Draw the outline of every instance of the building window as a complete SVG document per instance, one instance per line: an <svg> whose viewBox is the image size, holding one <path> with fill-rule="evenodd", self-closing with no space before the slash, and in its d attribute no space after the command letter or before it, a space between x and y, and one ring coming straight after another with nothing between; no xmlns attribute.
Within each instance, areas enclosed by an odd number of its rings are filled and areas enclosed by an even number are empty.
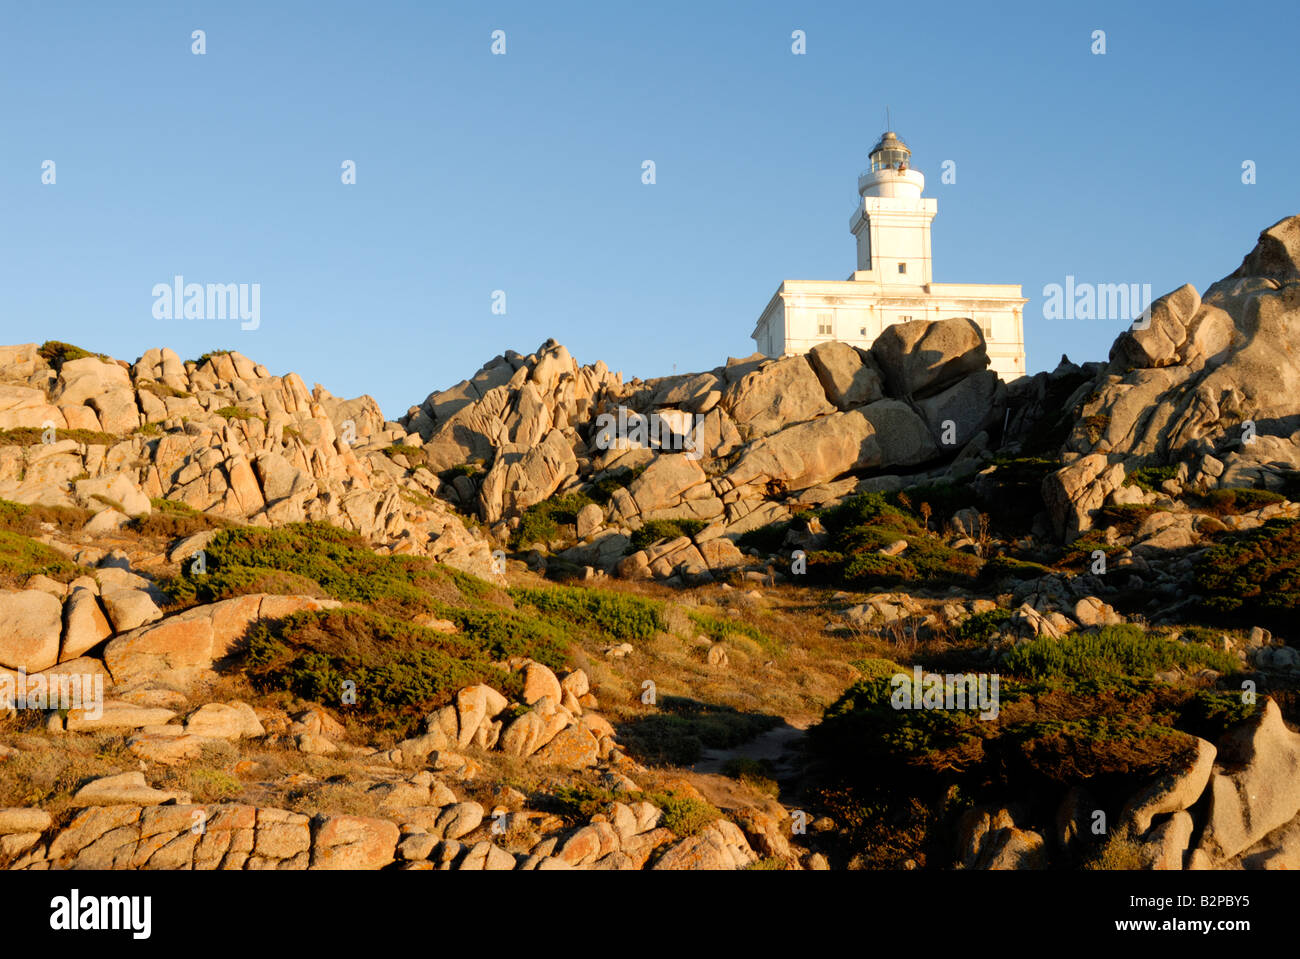
<svg viewBox="0 0 1300 959"><path fill-rule="evenodd" d="M818 335L832 335L833 331L832 324L832 314L828 313L817 313L817 331Z"/></svg>
<svg viewBox="0 0 1300 959"><path fill-rule="evenodd" d="M860 328L860 335L864 337L867 336L867 328L863 327L864 328Z"/></svg>
<svg viewBox="0 0 1300 959"><path fill-rule="evenodd" d="M909 322L914 318L910 315L904 315L900 317L900 322Z"/></svg>
<svg viewBox="0 0 1300 959"><path fill-rule="evenodd" d="M899 274L904 274L907 272L906 267L907 266L905 262L899 262L898 265L898 270Z"/></svg>

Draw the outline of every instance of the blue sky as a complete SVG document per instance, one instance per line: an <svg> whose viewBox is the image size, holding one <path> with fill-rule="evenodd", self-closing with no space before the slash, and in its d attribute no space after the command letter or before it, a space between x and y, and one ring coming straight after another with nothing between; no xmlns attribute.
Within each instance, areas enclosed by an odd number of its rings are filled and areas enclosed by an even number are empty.
<svg viewBox="0 0 1300 959"><path fill-rule="evenodd" d="M62 339L132 361L151 346L170 346L184 357L228 347L346 397L369 392L392 418L509 348L527 353L554 336L585 363L601 359L630 377L703 369L752 351L752 324L782 279L846 279L855 262L848 222L866 153L882 131L886 105L939 203L933 242L936 281L1024 284L1029 369L1104 357L1123 320L1043 320L1042 288L1051 282L1150 283L1155 296L1190 281L1200 289L1236 268L1262 228L1295 212L1300 129L1293 111L1294 39L1300 16L1292 2L1143 4L717 3L83 3L4 3L0 4L0 87L6 100L0 152L0 342ZM260 283L261 327L245 332L235 320L156 320L151 289L178 274L195 283ZM957 183L940 184L940 163L956 162ZM506 55L491 55L491 33L505 30ZM356 162L357 184L340 183L342 161ZM1091 54L1093 30L1106 31L1106 55ZM206 31L206 54L191 53L192 30ZM806 31L806 55L791 53L793 30ZM493 290L506 291L506 315L491 312ZM56 184L41 184L43 161L56 161ZM656 184L642 184L642 161L656 162ZM1256 163L1256 184L1241 183L1244 160Z"/></svg>

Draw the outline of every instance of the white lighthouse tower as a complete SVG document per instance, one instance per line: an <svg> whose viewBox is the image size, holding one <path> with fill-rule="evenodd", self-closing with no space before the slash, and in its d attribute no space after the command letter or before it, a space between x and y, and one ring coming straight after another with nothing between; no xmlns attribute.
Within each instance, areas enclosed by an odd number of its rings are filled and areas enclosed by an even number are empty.
<svg viewBox="0 0 1300 959"><path fill-rule="evenodd" d="M851 219L850 228L857 241L857 267L854 280L876 279L883 286L923 287L932 281L931 222L937 212L937 200L922 197L926 177L910 167L911 151L892 131L884 133L869 155L869 169L857 178L860 202ZM873 277L859 277L857 273L870 273Z"/></svg>
<svg viewBox="0 0 1300 959"><path fill-rule="evenodd" d="M964 317L976 322L985 337L991 368L1007 381L1026 374L1023 332L1021 286L1000 284L947 284L933 282L930 226L937 212L937 200L923 196L925 176L911 166L911 150L893 131L884 132L869 154L869 168L858 177L858 198L849 227L856 240L856 270L844 281L785 280L773 295L751 334L759 350L770 357L806 353L820 342L836 340L866 349L889 324Z"/></svg>

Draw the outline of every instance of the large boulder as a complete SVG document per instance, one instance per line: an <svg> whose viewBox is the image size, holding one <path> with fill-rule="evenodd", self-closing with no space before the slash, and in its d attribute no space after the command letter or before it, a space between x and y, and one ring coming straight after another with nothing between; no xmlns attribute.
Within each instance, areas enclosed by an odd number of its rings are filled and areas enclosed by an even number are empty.
<svg viewBox="0 0 1300 959"><path fill-rule="evenodd" d="M791 356L767 363L749 372L728 387L721 403L744 434L753 439L776 432L790 425L828 414L834 411L808 359L803 356Z"/></svg>
<svg viewBox="0 0 1300 959"><path fill-rule="evenodd" d="M491 524L504 517L517 516L529 507L550 497L563 481L577 473L577 461L570 441L558 430L551 430L541 442L524 448L508 444L498 450L495 461L480 489L479 502L480 515Z"/></svg>
<svg viewBox="0 0 1300 959"><path fill-rule="evenodd" d="M59 599L38 589L0 592L0 666L36 672L58 663L60 639L62 632L62 605Z"/></svg>
<svg viewBox="0 0 1300 959"><path fill-rule="evenodd" d="M883 398L880 374L872 362L856 349L840 341L831 341L815 345L808 355L809 361L826 394L828 400L841 410L874 402Z"/></svg>
<svg viewBox="0 0 1300 959"><path fill-rule="evenodd" d="M858 409L842 412L790 427L753 443L724 477L734 487L756 485L774 491L807 489L852 471L913 466L933 458L939 451L924 421L907 404L892 400L883 400Z"/></svg>
<svg viewBox="0 0 1300 959"><path fill-rule="evenodd" d="M981 328L972 320L965 317L937 321L921 320L887 325L871 346L871 353L883 375L889 396L922 398L940 391L964 376L984 370L988 364L987 346Z"/></svg>
<svg viewBox="0 0 1300 959"><path fill-rule="evenodd" d="M1255 719L1225 734L1218 745L1220 765L1211 773L1208 790L1210 800L1199 848L1213 861L1226 860L1238 854L1300 814L1300 735L1287 729L1276 702L1269 698Z"/></svg>

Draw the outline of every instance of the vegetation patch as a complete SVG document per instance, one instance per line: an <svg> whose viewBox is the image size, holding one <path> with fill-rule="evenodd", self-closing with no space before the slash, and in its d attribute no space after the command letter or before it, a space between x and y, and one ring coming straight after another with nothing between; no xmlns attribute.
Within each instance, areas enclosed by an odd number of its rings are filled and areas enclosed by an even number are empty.
<svg viewBox="0 0 1300 959"><path fill-rule="evenodd" d="M218 532L206 548L206 572L196 573L186 566L180 575L161 584L175 602L183 604L204 603L250 592L298 590L305 584L315 584L318 590L307 590L308 594L321 594L346 602L387 604L395 608L406 606L413 611L430 610L434 595L451 596L457 591L437 588L447 582L446 568L425 557L379 556L357 534L322 523L299 523L271 529L235 526ZM266 589L279 582L280 589Z"/></svg>
<svg viewBox="0 0 1300 959"><path fill-rule="evenodd" d="M912 516L890 503L883 494L870 493L854 496L821 515L822 524L829 536L829 549L808 555L808 574L838 584L860 587L885 586L903 582L934 585L952 584L971 585L983 565L977 557L948 547L936 536L926 533ZM907 541L907 548L900 556L879 553L899 540Z"/></svg>
<svg viewBox="0 0 1300 959"><path fill-rule="evenodd" d="M1003 668L1009 672L1035 679L1066 678L1079 680L1112 677L1135 677L1148 678L1159 672L1177 668L1190 673L1207 667L1226 675L1239 670L1239 661L1232 655L1200 644L1180 642L1145 632L1137 626L1124 624L1107 626L1096 632L1075 631L1058 640L1042 638L1017 646L1003 661Z"/></svg>
<svg viewBox="0 0 1300 959"><path fill-rule="evenodd" d="M1199 689L1153 680L1152 673L1166 668L1235 670L1235 660L1205 646L1145 634L1132 627L1110 627L1095 634L1072 634L1057 642L1037 641L1017 648L999 665L998 715L981 719L979 709L901 709L895 707L895 685L882 667L849 688L810 732L809 741L821 784L814 798L842 827L852 852L865 864L901 866L907 858L922 864L926 855L950 857L958 814L973 803L998 801L1008 795L1061 795L1068 786L1084 785L1095 795L1126 796L1143 783L1191 759L1197 737L1215 740L1234 724L1253 716L1260 706L1242 704L1239 692Z"/></svg>
<svg viewBox="0 0 1300 959"><path fill-rule="evenodd" d="M753 640L766 652L772 655L778 655L782 650L782 645L779 640L769 636L756 627L740 620L717 616L704 612L691 610L687 614L692 623L714 642L723 642L728 635L741 635Z"/></svg>
<svg viewBox="0 0 1300 959"><path fill-rule="evenodd" d="M630 594L579 587L556 586L545 588L515 588L508 591L517 604L530 606L551 617L595 629L621 641L647 640L665 628L662 616L662 604Z"/></svg>
<svg viewBox="0 0 1300 959"><path fill-rule="evenodd" d="M1300 614L1300 519L1274 519L1252 530L1229 534L1202 556L1195 567L1194 576L1198 592L1205 596L1204 609L1209 615L1238 622L1244 617L1272 627L1293 626Z"/></svg>
<svg viewBox="0 0 1300 959"><path fill-rule="evenodd" d="M37 353L58 371L64 363L93 356L107 362L110 360L104 354L94 353L74 345L59 341L46 341L38 348Z"/></svg>
<svg viewBox="0 0 1300 959"><path fill-rule="evenodd" d="M428 456L423 447L413 446L405 444L393 444L383 448L383 453L391 459L401 456L407 463L409 468L413 470L428 465Z"/></svg>
<svg viewBox="0 0 1300 959"><path fill-rule="evenodd" d="M212 411L217 415L229 420L250 421L248 420L260 419L254 413L246 409L235 406L227 406Z"/></svg>
<svg viewBox="0 0 1300 959"><path fill-rule="evenodd" d="M139 380L135 383L137 390L148 392L158 397L181 398L193 398L193 393L173 387L163 382L152 380Z"/></svg>
<svg viewBox="0 0 1300 959"><path fill-rule="evenodd" d="M574 492L549 499L526 509L520 519L520 523L511 539L512 547L517 549L538 542L546 544L560 537L562 526L575 526L577 512L594 501L586 493Z"/></svg>
<svg viewBox="0 0 1300 959"><path fill-rule="evenodd" d="M1180 467L1174 466L1145 467L1128 474L1124 481L1124 486L1135 486L1148 493L1162 493L1161 484L1166 481L1176 479Z"/></svg>
<svg viewBox="0 0 1300 959"><path fill-rule="evenodd" d="M114 445L120 441L120 437L111 433L81 429L54 429L56 441L69 440L85 445ZM18 446L27 447L39 445L45 442L45 431L35 427L21 427L12 429L0 430L0 446Z"/></svg>
<svg viewBox="0 0 1300 959"><path fill-rule="evenodd" d="M490 664L505 651L482 642L480 637L469 633L447 634L369 610L344 608L295 614L279 621L258 621L250 629L239 665L255 687L264 692L280 691L348 713L375 727L408 729L431 710L450 702L456 691L468 685L487 683L514 693L509 681L520 682ZM355 690L355 703L344 703L344 690ZM525 645L513 642L511 652L531 653Z"/></svg>
<svg viewBox="0 0 1300 959"><path fill-rule="evenodd" d="M0 530L0 584L10 588L20 586L31 576L43 575L60 582L67 583L85 571L53 549L27 536L6 530Z"/></svg>
<svg viewBox="0 0 1300 959"><path fill-rule="evenodd" d="M643 524L641 528L635 531L631 538L633 546L637 549L643 549L660 540L695 536L708 525L703 521L695 519L675 519L673 520L652 520Z"/></svg>
<svg viewBox="0 0 1300 959"><path fill-rule="evenodd" d="M1287 497L1280 493L1267 490L1251 489L1212 489L1201 497L1205 508L1219 515L1235 515L1257 511L1267 506L1286 501Z"/></svg>

